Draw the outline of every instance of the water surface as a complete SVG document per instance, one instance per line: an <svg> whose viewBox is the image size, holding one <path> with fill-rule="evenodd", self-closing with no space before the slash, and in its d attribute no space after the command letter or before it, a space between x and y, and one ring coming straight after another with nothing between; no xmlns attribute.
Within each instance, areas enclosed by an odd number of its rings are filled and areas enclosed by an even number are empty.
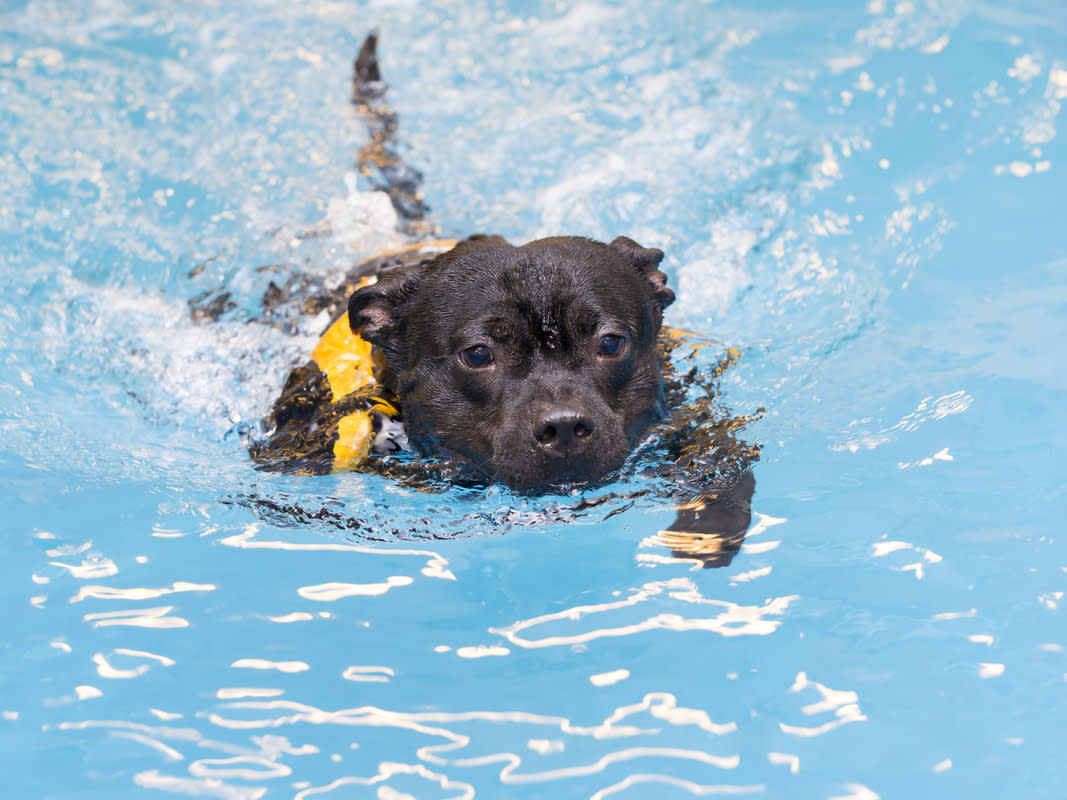
<svg viewBox="0 0 1067 800"><path fill-rule="evenodd" d="M23 797L115 798L165 792L205 797L664 798L746 794L788 798L1063 797L1062 720L1067 684L1063 468L1067 283L1061 108L1067 96L1067 12L1054 0L761 3L90 3L15 2L0 4L0 482L3 540L0 762L9 793ZM348 105L350 62L364 33L375 25L411 161L424 170L433 220L447 236L490 230L522 242L545 234L626 235L667 252L666 268L680 296L667 322L709 335L743 354L722 379L723 402L738 414L767 409L745 435L762 444L752 525L740 554L719 570L676 559L655 535L673 519L669 504L644 503L622 513L532 524L509 493L422 495L373 476L287 477L254 472L236 431L264 413L289 368L307 354L322 321L307 320L296 336L250 322L265 284L292 269L331 274L402 240L387 202L351 174L365 132ZM325 521L282 525L233 500L248 493L380 520L382 528L348 533ZM194 324L187 301L223 285L236 305L218 324Z"/></svg>

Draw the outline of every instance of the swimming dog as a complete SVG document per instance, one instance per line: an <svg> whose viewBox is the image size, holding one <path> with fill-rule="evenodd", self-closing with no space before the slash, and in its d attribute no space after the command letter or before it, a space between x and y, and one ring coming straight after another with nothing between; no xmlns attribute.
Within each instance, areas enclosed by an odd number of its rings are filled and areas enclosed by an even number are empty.
<svg viewBox="0 0 1067 800"><path fill-rule="evenodd" d="M659 266L665 254L621 235L608 243L572 236L550 237L515 246L497 236L476 235L462 241L428 242L366 262L353 271L338 290L311 302L312 310L327 308L337 317L305 365L292 372L267 421L268 437L251 442L251 454L264 468L315 474L360 466L376 453L404 446L449 466L453 477L481 482L498 481L526 493L594 485L618 471L649 428L669 413L664 383L663 311L675 298ZM355 98L372 134L358 164L374 187L386 192L411 231L417 231L426 208L418 192L420 175L402 162L393 146L397 117L385 105L373 33L363 46L355 65ZM677 522L668 531L676 554L697 555L707 564L728 563L750 521L749 501L755 484L745 469L741 479L679 505ZM691 537L708 537L707 552L700 556Z"/></svg>

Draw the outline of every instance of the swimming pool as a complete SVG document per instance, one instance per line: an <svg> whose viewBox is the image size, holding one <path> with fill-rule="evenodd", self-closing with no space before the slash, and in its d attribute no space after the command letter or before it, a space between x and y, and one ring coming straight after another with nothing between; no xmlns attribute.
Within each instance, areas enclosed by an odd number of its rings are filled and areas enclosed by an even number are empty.
<svg viewBox="0 0 1067 800"><path fill-rule="evenodd" d="M1062 720L1067 692L1065 641L1064 443L1067 253L1059 114L1067 93L1067 10L1053 0L856 2L424 3L59 3L13 0L0 5L0 471L4 564L0 681L0 766L10 797L118 798L161 791L202 797L663 798L742 794L792 798L1063 797ZM411 160L426 172L425 196L443 233L497 232L518 242L554 233L631 237L662 249L679 299L667 319L740 349L742 360L722 378L723 399L734 412L767 411L745 434L763 444L749 536L729 567L705 570L673 557L654 534L671 521L670 507L650 503L613 515L531 525L505 491L478 498L485 515L460 522L473 501L414 493L370 476L286 477L254 472L237 433L266 409L286 372L313 344L312 324L293 335L248 322L266 282L285 268L332 273L399 241L389 207L350 174L364 132L347 103L350 61L364 33L374 25ZM382 528L349 533L323 520L266 519L239 501L248 494L381 519ZM223 285L235 307L215 325L190 321L187 301Z"/></svg>

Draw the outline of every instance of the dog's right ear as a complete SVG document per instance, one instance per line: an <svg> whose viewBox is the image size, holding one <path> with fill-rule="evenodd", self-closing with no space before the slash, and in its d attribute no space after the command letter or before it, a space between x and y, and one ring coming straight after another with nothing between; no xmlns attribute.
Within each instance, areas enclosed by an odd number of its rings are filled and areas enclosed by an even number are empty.
<svg viewBox="0 0 1067 800"><path fill-rule="evenodd" d="M396 269L386 274L375 284L359 289L350 296L348 304L348 315L350 329L365 340L381 347L390 337L396 329L399 308L416 289L422 271L420 266Z"/></svg>

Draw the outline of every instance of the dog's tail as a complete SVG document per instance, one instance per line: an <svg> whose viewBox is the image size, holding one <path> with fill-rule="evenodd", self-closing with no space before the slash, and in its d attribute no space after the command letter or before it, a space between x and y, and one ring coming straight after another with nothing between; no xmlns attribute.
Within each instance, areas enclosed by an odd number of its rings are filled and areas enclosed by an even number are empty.
<svg viewBox="0 0 1067 800"><path fill-rule="evenodd" d="M357 167L375 189L386 193L401 219L414 231L423 229L421 222L429 210L423 201L419 189L423 176L421 172L407 164L398 152L398 116L390 108L386 99L387 87L381 76L377 54L378 30L373 30L367 36L354 63L353 86L353 103L366 123L370 136L368 143L359 151Z"/></svg>

